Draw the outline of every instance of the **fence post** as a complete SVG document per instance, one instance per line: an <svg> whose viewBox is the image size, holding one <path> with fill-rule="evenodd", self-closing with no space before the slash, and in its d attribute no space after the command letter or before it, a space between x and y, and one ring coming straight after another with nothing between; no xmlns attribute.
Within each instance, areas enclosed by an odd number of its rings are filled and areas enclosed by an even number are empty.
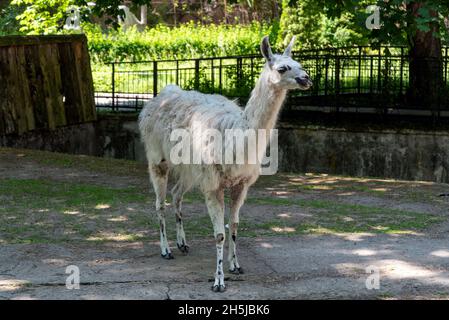
<svg viewBox="0 0 449 320"><path fill-rule="evenodd" d="M242 58L240 57L236 59L236 62L237 66L236 65L237 71L237 88L235 89L241 89L242 83Z"/></svg>
<svg viewBox="0 0 449 320"><path fill-rule="evenodd" d="M326 97L328 94L328 77L329 61L329 56L330 55L326 54L325 63L325 84L324 93Z"/></svg>
<svg viewBox="0 0 449 320"><path fill-rule="evenodd" d="M111 83L112 87L112 111L116 110L115 109L115 64L113 61L112 66L112 79Z"/></svg>
<svg viewBox="0 0 449 320"><path fill-rule="evenodd" d="M179 60L176 60L176 85L179 85Z"/></svg>
<svg viewBox="0 0 449 320"><path fill-rule="evenodd" d="M214 72L215 74L214 69L214 59L211 59L211 93L214 93L215 91L215 77Z"/></svg>
<svg viewBox="0 0 449 320"><path fill-rule="evenodd" d="M153 61L153 97L156 97L158 93L158 66L157 61Z"/></svg>
<svg viewBox="0 0 449 320"><path fill-rule="evenodd" d="M359 46L358 63L358 75L357 90L358 94L361 94L361 69L362 51L362 47Z"/></svg>
<svg viewBox="0 0 449 320"><path fill-rule="evenodd" d="M221 58L220 57L219 72L219 88L220 94L221 94L223 90L222 83L222 62L223 62Z"/></svg>
<svg viewBox="0 0 449 320"><path fill-rule="evenodd" d="M403 57L404 53L404 49L405 48L401 47L401 51L400 64L400 95L402 95L403 91L403 65L404 61Z"/></svg>
<svg viewBox="0 0 449 320"><path fill-rule="evenodd" d="M195 90L199 90L200 82L200 65L200 61L201 60L197 59L195 61L195 67L194 84L194 88Z"/></svg>
<svg viewBox="0 0 449 320"><path fill-rule="evenodd" d="M445 65L444 70L444 84L447 85L447 76L448 62L449 64L448 58L449 60L448 51L448 47L445 48L444 65Z"/></svg>
<svg viewBox="0 0 449 320"><path fill-rule="evenodd" d="M381 91L381 53L382 47L379 48L378 57L378 78L377 76L378 93L382 92Z"/></svg>
<svg viewBox="0 0 449 320"><path fill-rule="evenodd" d="M340 91L340 61L338 53L338 51L335 56L336 59L335 64L335 100L334 100L337 105L336 104L336 108L337 114L339 111L339 103L338 98Z"/></svg>
<svg viewBox="0 0 449 320"><path fill-rule="evenodd" d="M251 82L253 86L255 84L254 75L254 57L251 57Z"/></svg>
<svg viewBox="0 0 449 320"><path fill-rule="evenodd" d="M369 92L372 97L373 93L373 89L374 91L373 84L373 80L374 82L373 76L374 70L373 72L374 66L374 60L372 54L370 57L370 88L370 92ZM371 103L371 105L373 105L373 101L374 100L370 99Z"/></svg>

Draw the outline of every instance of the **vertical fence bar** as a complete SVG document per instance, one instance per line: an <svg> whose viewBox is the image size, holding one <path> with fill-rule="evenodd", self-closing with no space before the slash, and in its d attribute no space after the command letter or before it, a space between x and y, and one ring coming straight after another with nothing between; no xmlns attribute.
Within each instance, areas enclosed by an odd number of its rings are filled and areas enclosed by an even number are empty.
<svg viewBox="0 0 449 320"><path fill-rule="evenodd" d="M215 77L214 72L215 74L214 65L214 59L211 59L211 93L214 92L215 92Z"/></svg>
<svg viewBox="0 0 449 320"><path fill-rule="evenodd" d="M370 58L370 87L369 91L372 96L373 93L373 80L374 82L373 76L374 60L372 55Z"/></svg>
<svg viewBox="0 0 449 320"><path fill-rule="evenodd" d="M337 104L336 109L337 113L339 110L339 102L340 84L340 58L338 54L338 52L335 57L336 61L335 59L335 103Z"/></svg>
<svg viewBox="0 0 449 320"><path fill-rule="evenodd" d="M403 93L403 73L404 55L404 49L405 48L401 47L400 68L400 95L404 94Z"/></svg>
<svg viewBox="0 0 449 320"><path fill-rule="evenodd" d="M158 93L158 65L157 61L153 61L153 97L156 97Z"/></svg>
<svg viewBox="0 0 449 320"><path fill-rule="evenodd" d="M223 62L221 58L220 57L219 70L219 90L221 94L223 92L222 79L222 62Z"/></svg>
<svg viewBox="0 0 449 320"><path fill-rule="evenodd" d="M359 46L358 55L358 71L357 88L357 93L360 94L361 94L361 70L362 52L362 47Z"/></svg>
<svg viewBox="0 0 449 320"><path fill-rule="evenodd" d="M379 48L378 57L378 70L377 81L377 85L378 93L382 92L381 91L381 50L383 49Z"/></svg>
<svg viewBox="0 0 449 320"><path fill-rule="evenodd" d="M238 89L239 90L243 89L241 88L242 86L242 58L240 57L236 59L236 67L237 79L237 83L236 94ZM240 92L242 91L238 91Z"/></svg>
<svg viewBox="0 0 449 320"><path fill-rule="evenodd" d="M330 55L326 54L325 59L325 82L324 95L327 96L328 94L328 77L329 61L329 56Z"/></svg>
<svg viewBox="0 0 449 320"><path fill-rule="evenodd" d="M250 64L251 72L251 82L253 86L255 84L254 73L254 57L251 57L250 63L251 65Z"/></svg>
<svg viewBox="0 0 449 320"><path fill-rule="evenodd" d="M447 52L448 48L446 46L444 57L444 83L447 87L447 65L449 62L449 57L447 56Z"/></svg>
<svg viewBox="0 0 449 320"><path fill-rule="evenodd" d="M200 82L200 60L198 59L196 59L195 62L194 86L195 91L196 90L199 90Z"/></svg>
<svg viewBox="0 0 449 320"><path fill-rule="evenodd" d="M176 85L179 85L179 60L176 60L176 78L175 76L176 80Z"/></svg>
<svg viewBox="0 0 449 320"><path fill-rule="evenodd" d="M115 109L115 63L112 63L112 79L111 83L112 87L112 111L116 110Z"/></svg>

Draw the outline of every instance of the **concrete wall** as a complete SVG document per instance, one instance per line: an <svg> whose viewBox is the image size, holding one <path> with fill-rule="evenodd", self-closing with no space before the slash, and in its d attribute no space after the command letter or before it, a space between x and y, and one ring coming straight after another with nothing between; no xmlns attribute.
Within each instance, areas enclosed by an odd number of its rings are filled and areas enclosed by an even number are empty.
<svg viewBox="0 0 449 320"><path fill-rule="evenodd" d="M436 131L432 132L412 130L379 130L351 131L344 129L313 126L291 127L283 125L279 132L280 156L280 168L285 171L298 172L319 172L340 174L354 176L363 176L382 177L409 180L425 180L441 182L449 182L449 131Z"/></svg>
<svg viewBox="0 0 449 320"><path fill-rule="evenodd" d="M279 171L296 172L312 172L331 173L355 176L366 176L416 180L425 180L449 183L449 130L428 131L408 129L379 129L353 130L342 127L304 124L298 123L291 125L282 122L279 127ZM15 136L0 137L0 145L14 147L32 148L53 151L146 161L143 146L139 140L137 125L135 116L99 116L98 121L75 126L64 127L52 132L38 131L27 133L19 137Z"/></svg>

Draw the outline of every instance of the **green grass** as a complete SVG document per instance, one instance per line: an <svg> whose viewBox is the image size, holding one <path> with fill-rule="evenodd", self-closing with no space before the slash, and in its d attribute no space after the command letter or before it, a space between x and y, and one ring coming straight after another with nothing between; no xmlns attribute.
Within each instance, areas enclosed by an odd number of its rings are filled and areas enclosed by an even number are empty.
<svg viewBox="0 0 449 320"><path fill-rule="evenodd" d="M0 211L0 242L9 243L39 243L73 241L131 241L157 239L158 223L153 210L153 200L145 191L134 187L116 188L94 185L33 179L0 179L1 202ZM442 220L441 218L423 213L367 206L337 203L324 200L303 200L272 198L250 198L246 203L267 206L267 210L274 206L284 206L288 208L300 208L314 213L301 221L296 221L282 218L270 219L255 223L243 216L240 227L242 235L248 237L281 235L353 233L363 232L397 234L423 230L432 224ZM210 220L203 205L201 212L196 212L185 220L185 230L193 237L212 237L212 230ZM175 224L171 222L171 210L167 210L168 234L172 240L175 236ZM190 193L186 199L186 203L203 203L202 197L196 193Z"/></svg>
<svg viewBox="0 0 449 320"><path fill-rule="evenodd" d="M140 176L147 175L147 167L145 164L134 161L121 159L107 159L99 157L80 155L75 155L53 152L42 151L36 150L22 149L0 148L0 154L13 154L20 158L28 159L36 162L42 165L52 167L73 168L90 171L98 173L112 174L116 176Z"/></svg>
<svg viewBox="0 0 449 320"><path fill-rule="evenodd" d="M360 233L367 232L381 234L397 234L417 232L425 229L435 223L443 221L441 217L425 213L378 207L363 205L340 203L334 201L320 200L299 200L279 198L251 198L246 202L263 205L288 206L297 206L301 208L319 212L306 218L301 223L293 223L287 219L277 218L267 222L261 226L263 230L269 230L279 234L293 235L298 234Z"/></svg>
<svg viewBox="0 0 449 320"><path fill-rule="evenodd" d="M72 181L55 181L50 178L34 179L0 178L0 243L53 243L71 241L123 241L158 240L159 225L154 210L154 197L148 191L146 166L132 161L70 155L38 151L0 148L0 156L6 155L12 159L32 161L44 169L59 167L104 174L96 185ZM376 201L371 205L351 204L337 200L298 198L294 195L282 196L268 194L264 196L257 195L248 197L246 204L259 206L266 212L257 217L247 216L243 206L240 222L240 235L246 237L269 236L294 236L306 234L337 234L366 232L376 234L403 234L424 231L433 224L443 221L444 217L418 211L401 210L379 206ZM325 197L327 193L351 190L359 194L369 194L381 197L391 192L370 192L382 188L393 189L400 194L400 199L408 199L407 194L415 194L411 185L418 185L421 193L429 193L436 187L430 184L422 185L412 182L380 181L338 177L334 176L325 178L334 183L321 182L322 175L309 176L316 182L297 176L282 174L275 177L262 177L253 190L261 191L270 188L283 191L296 191L301 184L308 186L299 192L319 194ZM189 192L185 198L185 204L195 204L194 208L185 213L185 227L188 237L197 238L212 237L212 226L204 204L203 196L197 192ZM118 176L141 178L145 185L134 182L128 187L114 187L113 179ZM171 240L175 239L175 226L172 207L167 209L167 231ZM271 211L281 207L292 214L288 217L272 215ZM312 186L332 186L332 190L313 189Z"/></svg>

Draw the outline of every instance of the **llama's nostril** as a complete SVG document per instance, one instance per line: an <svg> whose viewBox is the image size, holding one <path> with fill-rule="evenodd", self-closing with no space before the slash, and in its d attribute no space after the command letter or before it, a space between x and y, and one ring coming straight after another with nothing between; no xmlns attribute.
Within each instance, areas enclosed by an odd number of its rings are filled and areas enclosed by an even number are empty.
<svg viewBox="0 0 449 320"><path fill-rule="evenodd" d="M300 78L302 77L295 77L295 80L299 85L304 86L311 86L311 82L308 76L303 76L305 77Z"/></svg>

